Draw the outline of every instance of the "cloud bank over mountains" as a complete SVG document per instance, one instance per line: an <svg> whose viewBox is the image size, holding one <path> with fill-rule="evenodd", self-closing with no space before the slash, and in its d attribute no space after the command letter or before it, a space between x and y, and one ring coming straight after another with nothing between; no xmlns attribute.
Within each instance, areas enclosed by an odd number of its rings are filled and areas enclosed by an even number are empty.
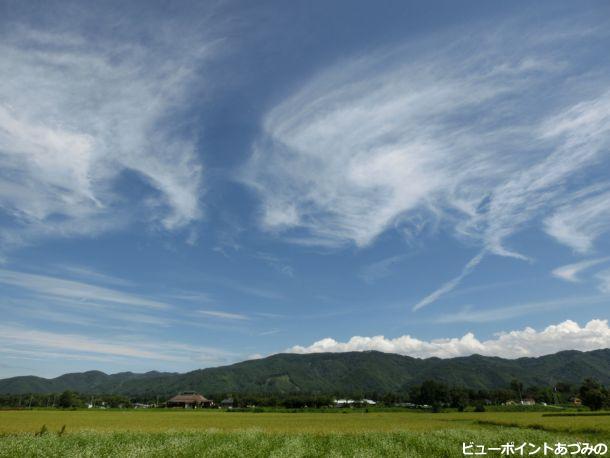
<svg viewBox="0 0 610 458"><path fill-rule="evenodd" d="M418 339L407 335L391 339L381 336L367 337L355 336L344 342L339 342L331 338L322 339L309 346L294 346L286 351L293 353L309 353L367 351L373 350L422 358L434 357L447 358L477 354L510 358L537 356L554 353L564 350L577 350L586 351L610 347L610 328L607 320L591 320L582 327L574 321L567 320L555 325L551 325L540 331L528 327L522 330L498 333L495 338L483 341L478 340L473 333L468 333L460 338L437 339L428 341Z"/></svg>

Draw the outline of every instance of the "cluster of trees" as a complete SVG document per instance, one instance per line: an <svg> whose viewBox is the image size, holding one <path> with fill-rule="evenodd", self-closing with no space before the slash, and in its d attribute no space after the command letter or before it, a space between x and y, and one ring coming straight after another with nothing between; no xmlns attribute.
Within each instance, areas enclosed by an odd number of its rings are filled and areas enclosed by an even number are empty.
<svg viewBox="0 0 610 458"><path fill-rule="evenodd" d="M411 387L408 391L408 401L419 404L450 406L462 410L469 405L494 404L503 404L510 401L520 402L526 399L533 399L536 403L555 404L566 404L573 403L575 399L580 399L583 405L588 407L592 410L597 410L610 406L610 393L604 386L594 379L586 379L580 387L564 383L559 383L552 387L531 386L526 388L517 380L513 380L506 389L490 390L474 390L457 387L451 387L431 380L424 382L420 385Z"/></svg>
<svg viewBox="0 0 610 458"><path fill-rule="evenodd" d="M336 398L362 399L366 398L376 400L380 405L389 406L406 403L431 406L435 408L450 407L462 410L469 406L497 405L512 401L520 402L525 399L533 399L536 403L557 404L571 404L575 398L579 398L583 405L595 410L610 407L610 393L603 385L592 379L586 379L580 387L564 383L559 383L552 387L526 386L514 379L506 389L488 390L477 390L451 386L431 380L396 393L361 392L353 393L336 393L332 395L292 394L281 395L275 394L234 394L222 393L209 396L217 405L227 397L233 398L234 407L258 406L263 407L278 407L291 409L306 408L318 408L330 406ZM60 394L0 395L0 407L55 407L64 408L83 407L89 404L114 408L119 407L130 407L135 403L149 403L158 404L171 396L142 396L133 398L117 395L99 395L93 396L66 391Z"/></svg>
<svg viewBox="0 0 610 458"><path fill-rule="evenodd" d="M269 396L261 395L242 395L230 396L233 398L235 407L259 406L270 407L275 407L291 409L310 408L319 408L326 407L333 404L333 397L320 395L309 395L303 394L301 395L289 395L281 396L273 395Z"/></svg>
<svg viewBox="0 0 610 458"><path fill-rule="evenodd" d="M70 408L84 407L91 403L95 406L105 406L110 408L129 407L133 404L128 397L117 395L96 395L94 396L82 394L72 391L65 391L61 393L49 394L6 395L0 395L0 407L23 408L34 408L47 407Z"/></svg>

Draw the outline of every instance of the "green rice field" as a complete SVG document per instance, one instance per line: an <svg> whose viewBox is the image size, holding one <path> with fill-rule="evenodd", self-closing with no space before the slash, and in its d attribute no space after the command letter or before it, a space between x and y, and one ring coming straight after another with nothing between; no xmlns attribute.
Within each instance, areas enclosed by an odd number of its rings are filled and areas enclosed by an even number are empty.
<svg viewBox="0 0 610 458"><path fill-rule="evenodd" d="M550 416L541 412L483 412L423 413L415 412L279 413L271 412L257 413L204 410L196 411L153 410L148 411L25 410L21 411L0 411L0 457L31 456L131 456L135 457L154 456L287 456L311 457L318 456L359 456L462 457L462 442L495 447L507 442L541 444L588 442L610 444L610 415ZM490 452L486 456L502 456L497 452Z"/></svg>

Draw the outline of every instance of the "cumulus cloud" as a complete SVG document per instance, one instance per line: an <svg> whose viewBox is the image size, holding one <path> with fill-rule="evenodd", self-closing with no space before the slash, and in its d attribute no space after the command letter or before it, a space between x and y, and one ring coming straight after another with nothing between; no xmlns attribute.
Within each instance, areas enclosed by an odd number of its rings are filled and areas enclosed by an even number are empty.
<svg viewBox="0 0 610 458"><path fill-rule="evenodd" d="M284 234L287 239L303 243L340 246L347 243L365 247L389 228L403 228L429 226L447 228L458 238L479 247L484 253L527 259L527 254L508 247L510 237L527 226L538 225L545 215L562 205L569 190L579 186L578 177L596 165L608 163L610 131L610 94L607 90L608 80L587 80L587 91L581 90L585 80L573 75L579 61L569 49L582 46L584 38L575 34L556 35L539 29L516 36L503 30L492 36L474 32L468 37L388 50L344 60L312 77L299 90L269 111L264 120L264 134L256 143L241 178L262 197L261 227ZM480 260L478 256L464 268L464 272L416 305L417 309L429 304L457 285ZM589 213L598 224L590 234L591 238L606 230L601 212ZM553 236L564 244L567 239L553 232Z"/></svg>
<svg viewBox="0 0 610 458"><path fill-rule="evenodd" d="M513 358L544 355L564 350L577 350L586 351L610 347L610 328L607 320L591 320L582 327L574 321L568 320L556 325L551 325L540 331L528 327L522 330L499 333L492 339L481 341L471 332L459 338L436 339L429 341L421 340L407 335L391 339L381 336L367 337L355 336L346 342L339 342L331 338L325 338L306 347L300 346L291 347L287 352L294 353L308 353L366 351L373 350L422 358L434 357L447 358L477 354Z"/></svg>
<svg viewBox="0 0 610 458"><path fill-rule="evenodd" d="M202 167L195 151L194 132L189 133L185 126L176 127L175 117L179 116L181 104L192 91L192 83L201 65L211 54L210 43L183 30L167 30L145 45L135 39L99 35L94 43L78 32L45 33L20 27L12 27L2 33L0 78L3 82L0 89L0 210L9 215L11 224L5 224L2 241L6 244L26 243L33 238L50 235L89 235L121 227L136 217L168 230L180 229L201 217ZM121 180L127 174L139 178L142 186L149 189L142 197L134 199Z"/></svg>

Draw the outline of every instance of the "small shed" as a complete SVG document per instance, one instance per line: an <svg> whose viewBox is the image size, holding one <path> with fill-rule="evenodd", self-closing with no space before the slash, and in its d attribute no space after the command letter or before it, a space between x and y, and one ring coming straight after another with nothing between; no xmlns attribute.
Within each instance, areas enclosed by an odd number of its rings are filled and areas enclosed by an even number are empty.
<svg viewBox="0 0 610 458"><path fill-rule="evenodd" d="M228 398L223 399L220 404L222 408L233 408L235 403L234 404L234 400L232 397L228 397Z"/></svg>
<svg viewBox="0 0 610 458"><path fill-rule="evenodd" d="M208 407L212 405L212 401L209 400L200 394L193 391L184 391L170 399L166 402L167 407L195 408Z"/></svg>

